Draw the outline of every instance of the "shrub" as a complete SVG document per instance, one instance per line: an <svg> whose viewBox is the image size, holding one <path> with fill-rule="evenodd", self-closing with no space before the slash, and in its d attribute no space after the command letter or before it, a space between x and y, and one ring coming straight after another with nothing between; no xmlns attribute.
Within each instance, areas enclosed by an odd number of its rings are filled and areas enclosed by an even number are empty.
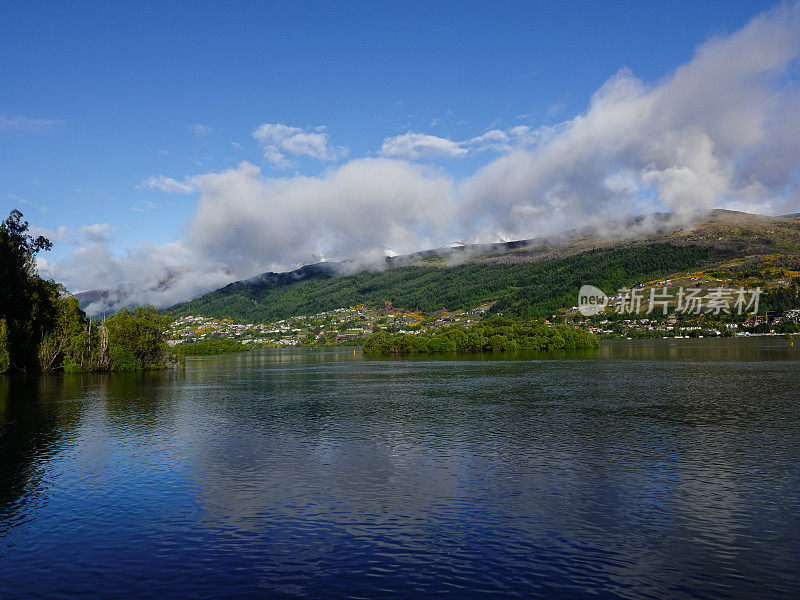
<svg viewBox="0 0 800 600"><path fill-rule="evenodd" d="M142 370L143 366L142 361L138 359L132 350L121 346L117 346L110 349L110 354L111 370L125 372Z"/></svg>

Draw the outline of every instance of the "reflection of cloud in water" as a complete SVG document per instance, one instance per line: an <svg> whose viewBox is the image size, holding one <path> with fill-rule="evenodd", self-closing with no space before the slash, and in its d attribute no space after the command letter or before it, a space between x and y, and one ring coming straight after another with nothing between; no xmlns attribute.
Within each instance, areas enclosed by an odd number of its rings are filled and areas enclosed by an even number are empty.
<svg viewBox="0 0 800 600"><path fill-rule="evenodd" d="M632 346L603 349L599 359L579 361L366 361L343 350L330 355L298 351L258 352L188 363L186 380L220 395L202 407L208 418L193 430L206 527L237 539L260 538L287 556L295 550L333 561L343 545L369 555L387 551L398 564L446 553L463 558L513 550L531 557L538 569L548 560L561 561L566 572L602 577L615 590L635 583L656 591L690 578L713 583L715 565L741 564L752 527L764 527L775 540L783 526L775 510L753 515L754 492L770 485L747 470L760 459L751 453L753 431L744 448L736 428L767 424L771 400L741 395L753 383L751 367L759 370L761 382L778 395L788 386L782 366L728 362L728 356L754 351L750 348L720 348L719 360L710 363L702 351L681 351L684 362L631 361ZM577 552L588 558L585 565L566 559Z"/></svg>
<svg viewBox="0 0 800 600"><path fill-rule="evenodd" d="M79 564L94 585L142 582L138 564L170 583L178 573L201 572L227 590L260 588L273 593L352 596L354 584L367 597L384 590L433 590L446 580L458 588L570 594L590 587L602 595L718 596L734 588L740 596L785 596L798 585L797 517L797 353L779 339L747 340L683 340L687 346L658 342L605 345L590 358L503 360L465 356L455 360L367 360L358 352L284 350L188 359L185 372L119 376L46 377L34 391L20 388L0 400L2 419L16 424L1 430L0 529L16 547L7 572L45 588L47 579L29 577L44 562L54 578ZM185 583L187 593L203 586L200 579ZM96 565L115 565L106 580Z"/></svg>

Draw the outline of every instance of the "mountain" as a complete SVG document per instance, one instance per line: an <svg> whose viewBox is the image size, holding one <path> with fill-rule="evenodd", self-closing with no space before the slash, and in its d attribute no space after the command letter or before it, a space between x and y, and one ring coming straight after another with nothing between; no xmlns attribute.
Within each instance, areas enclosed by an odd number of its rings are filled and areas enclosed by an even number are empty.
<svg viewBox="0 0 800 600"><path fill-rule="evenodd" d="M78 301L81 309L86 311L92 316L97 316L114 313L123 306L140 306L152 303L150 298L166 292L172 293L173 297L179 297L180 291L177 287L181 280L182 272L172 270L158 278L142 281L135 285L128 283L108 289L100 289L90 290L73 294Z"/></svg>
<svg viewBox="0 0 800 600"><path fill-rule="evenodd" d="M387 300L398 306L424 310L471 308L484 301L498 300L493 310L512 316L539 317L575 303L576 292L585 282L610 290L679 273L724 268L735 277L752 277L769 257L782 256L787 272L796 273L800 244L800 215L769 217L729 211L717 210L682 218L672 214L655 214L598 226L581 228L553 237L488 244L455 245L387 259L380 268L361 268L351 263L318 263L285 273L267 273L229 285L164 311L171 316L197 315L220 318L227 317L253 323L273 321L294 315L311 314L362 303L381 305Z"/></svg>

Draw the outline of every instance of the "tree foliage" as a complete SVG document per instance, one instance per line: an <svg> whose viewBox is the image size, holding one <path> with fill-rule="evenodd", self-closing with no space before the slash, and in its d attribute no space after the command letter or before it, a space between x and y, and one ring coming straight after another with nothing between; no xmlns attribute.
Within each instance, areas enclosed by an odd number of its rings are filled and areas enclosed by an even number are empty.
<svg viewBox="0 0 800 600"><path fill-rule="evenodd" d="M54 370L63 365L87 365L87 361L93 361L93 356L91 324L79 307L78 301L73 297L59 294L52 301L55 308L55 315L39 346L39 361L41 369L45 371Z"/></svg>
<svg viewBox="0 0 800 600"><path fill-rule="evenodd" d="M460 352L501 352L521 350L540 350L545 351L596 348L598 344L595 336L582 329L571 328L563 325L549 325L539 322L523 322L502 318L493 318L469 327L455 325L439 329L432 333L410 334L379 332L370 336L364 344L364 352L370 354L398 354Z"/></svg>
<svg viewBox="0 0 800 600"><path fill-rule="evenodd" d="M55 293L55 284L40 279L35 271L35 257L37 253L52 248L51 242L42 236L34 237L28 233L29 225L19 210L13 210L5 221L0 224L0 319L4 319L7 327L5 345L8 356L8 369L24 372L35 368L37 361L37 345L52 322L55 311L53 300Z"/></svg>
<svg viewBox="0 0 800 600"><path fill-rule="evenodd" d="M190 356L211 355L241 352L250 349L245 345L237 340L225 339L207 339L194 342L187 342L174 346L172 350L177 356Z"/></svg>
<svg viewBox="0 0 800 600"><path fill-rule="evenodd" d="M776 287L763 294L761 298L761 306L772 313L777 315L782 314L789 310L796 308L800 305L800 277L797 277L788 287Z"/></svg>
<svg viewBox="0 0 800 600"><path fill-rule="evenodd" d="M124 307L106 320L105 327L108 333L108 340L110 359L111 370L128 371L164 368L171 363L169 348L164 341L165 333L171 319L158 313L152 306L135 308L132 312Z"/></svg>

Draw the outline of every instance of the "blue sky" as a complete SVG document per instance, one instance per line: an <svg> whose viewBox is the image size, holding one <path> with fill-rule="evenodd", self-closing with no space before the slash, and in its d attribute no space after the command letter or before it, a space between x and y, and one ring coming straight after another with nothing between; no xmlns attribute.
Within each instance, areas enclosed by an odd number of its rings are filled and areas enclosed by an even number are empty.
<svg viewBox="0 0 800 600"><path fill-rule="evenodd" d="M199 234L195 221L209 187L189 179L237 168L244 161L259 168L259 179L293 181L302 176L323 177L351 161L381 156L422 166L449 180L457 205L466 197L459 186L510 149L485 148L485 141L471 141L492 130L506 133L521 125L530 139L587 113L593 96L623 68L643 86L656 86L692 60L699 45L735 34L775 3L751 2L514 2L178 3L4 2L0 7L0 204L3 213L19 207L33 224L60 237L48 263L67 259L78 248L101 240L112 257L148 244L191 243ZM424 146L432 140L405 139L399 150L383 142L409 133L453 141L461 146ZM151 179L161 176L184 184L188 193L166 193ZM642 176L636 198L652 198L655 179ZM790 57L777 79L796 81L796 57ZM286 266L294 257L266 259L255 267ZM343 233L324 230L329 246L316 249L326 253ZM473 233L465 225L448 229L443 236ZM259 140L253 133L263 124L285 127L268 129ZM605 181L628 168L623 164L605 173ZM791 21L797 11L787 10L777 21ZM419 142L423 156L408 149ZM416 231L434 226L415 222ZM340 259L347 246L333 253Z"/></svg>

